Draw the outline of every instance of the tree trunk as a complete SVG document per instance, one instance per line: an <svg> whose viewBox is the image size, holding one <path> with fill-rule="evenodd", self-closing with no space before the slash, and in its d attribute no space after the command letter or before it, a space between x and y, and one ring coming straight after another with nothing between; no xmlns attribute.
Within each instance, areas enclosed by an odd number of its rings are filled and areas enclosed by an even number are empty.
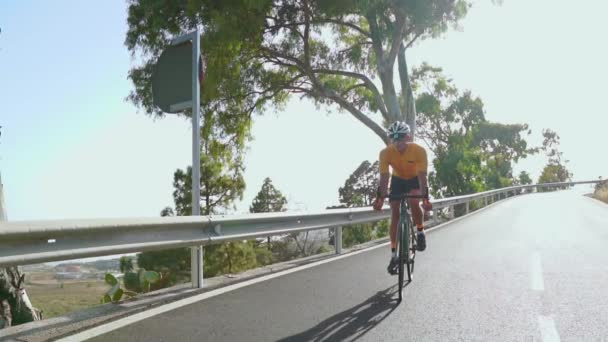
<svg viewBox="0 0 608 342"><path fill-rule="evenodd" d="M25 274L21 274L17 267L10 267L8 268L0 269L0 329L16 325L22 324L43 319L41 311L33 307L28 297L24 286Z"/></svg>
<svg viewBox="0 0 608 342"><path fill-rule="evenodd" d="M10 267L6 268L0 268L0 329L42 319L41 311L33 307L28 297L24 287L25 283L25 274L21 274L18 267ZM6 214L3 193L3 186L0 177L0 222L6 221Z"/></svg>
<svg viewBox="0 0 608 342"><path fill-rule="evenodd" d="M402 43L398 56L398 65L400 80L401 82L402 94L404 101L404 106L402 109L402 115L405 116L406 122L410 127L412 132L412 136L415 136L416 130L416 115L415 102L408 74L405 53L406 50Z"/></svg>

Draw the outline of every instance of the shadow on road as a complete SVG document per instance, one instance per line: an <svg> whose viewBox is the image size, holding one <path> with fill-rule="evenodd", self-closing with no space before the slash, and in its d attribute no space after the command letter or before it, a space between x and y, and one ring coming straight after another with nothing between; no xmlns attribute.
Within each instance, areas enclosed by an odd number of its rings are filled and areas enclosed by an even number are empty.
<svg viewBox="0 0 608 342"><path fill-rule="evenodd" d="M397 284L391 287L377 293L365 301L349 309L339 313L327 319L313 327L301 333L278 340L280 342L313 341L354 341L360 338L377 325L395 310L399 304L397 297Z"/></svg>

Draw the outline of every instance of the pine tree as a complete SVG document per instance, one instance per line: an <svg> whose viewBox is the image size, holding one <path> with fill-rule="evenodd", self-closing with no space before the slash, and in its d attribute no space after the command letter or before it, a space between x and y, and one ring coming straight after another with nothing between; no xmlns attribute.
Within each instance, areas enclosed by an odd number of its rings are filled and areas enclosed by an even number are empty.
<svg viewBox="0 0 608 342"><path fill-rule="evenodd" d="M287 200L278 189L276 189L272 183L271 179L267 177L264 182L260 190L255 198L254 198L249 210L252 213L281 212L286 210ZM271 250L270 236L268 236L268 250Z"/></svg>

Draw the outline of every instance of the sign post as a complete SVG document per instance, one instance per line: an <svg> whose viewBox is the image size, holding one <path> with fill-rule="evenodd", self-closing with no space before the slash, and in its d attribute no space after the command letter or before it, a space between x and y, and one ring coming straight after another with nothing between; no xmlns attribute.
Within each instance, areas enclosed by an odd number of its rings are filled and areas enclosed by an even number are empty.
<svg viewBox="0 0 608 342"><path fill-rule="evenodd" d="M192 216L200 216L200 88L199 77L202 73L200 61L200 32L198 28L196 30L176 38L172 41L170 46L161 54L152 75L153 103L167 113L176 113L191 108L192 112ZM193 288L203 288L203 246L191 247L191 280Z"/></svg>

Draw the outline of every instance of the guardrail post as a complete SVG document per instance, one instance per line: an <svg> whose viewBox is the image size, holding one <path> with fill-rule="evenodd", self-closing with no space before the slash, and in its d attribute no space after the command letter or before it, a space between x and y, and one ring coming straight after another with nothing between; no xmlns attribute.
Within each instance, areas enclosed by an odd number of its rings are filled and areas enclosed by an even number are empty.
<svg viewBox="0 0 608 342"><path fill-rule="evenodd" d="M455 215L454 210L454 206L452 205L453 206L449 206L448 213L449 218L452 219L453 219Z"/></svg>
<svg viewBox="0 0 608 342"><path fill-rule="evenodd" d="M488 206L488 198L486 195L484 198L484 206Z"/></svg>
<svg viewBox="0 0 608 342"><path fill-rule="evenodd" d="M203 288L203 258L204 250L203 246L196 246L191 248L191 282L193 288Z"/></svg>
<svg viewBox="0 0 608 342"><path fill-rule="evenodd" d="M438 209L433 209L432 214L433 212L432 216L432 220L433 224L437 224L438 222Z"/></svg>
<svg viewBox="0 0 608 342"><path fill-rule="evenodd" d="M469 213L470 206L470 202L466 202L465 205L465 215Z"/></svg>
<svg viewBox="0 0 608 342"><path fill-rule="evenodd" d="M335 253L337 254L341 254L342 252L342 227L340 226L336 227L334 227L334 237Z"/></svg>

